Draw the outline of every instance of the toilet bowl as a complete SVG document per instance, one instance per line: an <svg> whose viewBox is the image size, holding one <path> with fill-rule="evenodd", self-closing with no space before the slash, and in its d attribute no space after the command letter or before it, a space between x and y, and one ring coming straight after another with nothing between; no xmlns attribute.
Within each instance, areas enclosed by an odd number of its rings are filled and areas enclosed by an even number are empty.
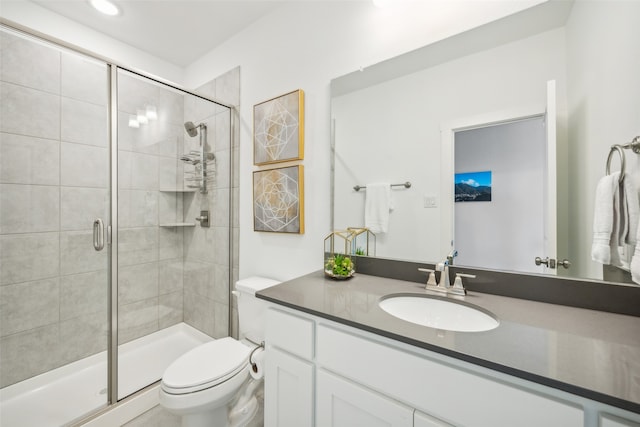
<svg viewBox="0 0 640 427"><path fill-rule="evenodd" d="M264 315L268 302L255 298L255 292L280 282L271 279L253 277L236 283L240 331L240 341L230 337L221 338L196 347L175 360L165 371L162 378L160 390L160 405L168 411L182 417L182 427L230 427L229 418L230 404L246 384L250 383L250 357L257 347L253 342L262 342L264 338ZM256 389L254 383L249 390ZM243 320L243 312L246 316Z"/></svg>
<svg viewBox="0 0 640 427"><path fill-rule="evenodd" d="M246 345L232 338L227 337L201 345L186 353L171 364L164 373L161 385L160 404L169 411L184 418L189 418L182 425L194 426L227 426L227 410L226 406L236 394L249 375L249 355L252 349Z"/></svg>

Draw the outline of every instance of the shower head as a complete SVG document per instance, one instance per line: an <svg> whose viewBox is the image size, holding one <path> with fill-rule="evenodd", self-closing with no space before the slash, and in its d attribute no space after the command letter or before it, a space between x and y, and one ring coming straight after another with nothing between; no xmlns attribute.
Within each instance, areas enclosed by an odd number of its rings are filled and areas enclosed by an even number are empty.
<svg viewBox="0 0 640 427"><path fill-rule="evenodd" d="M190 121L189 121L184 124L184 126L186 131L190 137L195 137L198 133L198 128L199 126L194 125L194 123Z"/></svg>

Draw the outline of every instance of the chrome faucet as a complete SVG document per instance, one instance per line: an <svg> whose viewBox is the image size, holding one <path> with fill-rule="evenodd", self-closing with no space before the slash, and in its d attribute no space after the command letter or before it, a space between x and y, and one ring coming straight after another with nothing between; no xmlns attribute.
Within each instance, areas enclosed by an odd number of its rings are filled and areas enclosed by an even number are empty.
<svg viewBox="0 0 640 427"><path fill-rule="evenodd" d="M449 272L449 266L453 263L453 259L457 256L457 252L454 248L447 256L445 260L435 265L436 270L441 271L439 283L437 282L434 274L435 270L430 269L418 268L419 271L430 273L428 279L425 289L433 291L464 296L466 294L466 290L463 285L462 278L475 278L475 275L456 273L456 277L453 285L450 285Z"/></svg>
<svg viewBox="0 0 640 427"><path fill-rule="evenodd" d="M429 273L428 281L424 289L437 292L447 293L449 288L448 281L448 261L436 264L436 269L441 272L439 284L436 280L435 274L435 270L432 269L418 268L418 271Z"/></svg>
<svg viewBox="0 0 640 427"><path fill-rule="evenodd" d="M436 269L441 272L440 280L439 285L444 291L448 291L451 286L449 276L449 266L453 264L453 260L458 254L457 250L453 249L447 254L446 258L443 262L436 264Z"/></svg>
<svg viewBox="0 0 640 427"><path fill-rule="evenodd" d="M448 263L448 265L453 265L453 260L458 254L457 250L453 249L452 249L448 255L446 256L446 260Z"/></svg>
<svg viewBox="0 0 640 427"><path fill-rule="evenodd" d="M450 286L449 271L449 264L448 260L446 260L437 264L436 265L436 270L441 272L440 274L439 287L441 290L446 292Z"/></svg>

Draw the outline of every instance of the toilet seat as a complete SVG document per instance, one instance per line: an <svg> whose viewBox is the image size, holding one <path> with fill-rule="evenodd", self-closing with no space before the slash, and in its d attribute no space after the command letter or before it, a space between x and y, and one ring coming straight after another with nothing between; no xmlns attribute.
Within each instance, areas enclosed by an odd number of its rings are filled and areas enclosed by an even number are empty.
<svg viewBox="0 0 640 427"><path fill-rule="evenodd" d="M247 366L251 349L240 342L230 337L226 337L199 346L181 356L168 367L163 376L161 387L167 394L187 394L213 387L232 378Z"/></svg>

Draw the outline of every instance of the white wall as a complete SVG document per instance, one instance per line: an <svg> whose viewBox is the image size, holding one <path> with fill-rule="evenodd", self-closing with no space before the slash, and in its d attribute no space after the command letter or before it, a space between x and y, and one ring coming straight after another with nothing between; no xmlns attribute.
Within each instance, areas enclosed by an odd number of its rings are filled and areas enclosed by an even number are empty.
<svg viewBox="0 0 640 427"><path fill-rule="evenodd" d="M334 101L332 113L336 119L336 228L362 224L364 208L364 194L353 192L352 185L370 182L412 182L412 188L393 190L395 208L390 217L389 233L377 239L377 256L436 262L444 258L440 243L449 231L443 228L441 189L441 129L449 123L490 113L534 108L536 112L543 113L546 105L546 81L557 80L559 111L565 110L565 95L564 29L558 29L453 61L339 97ZM423 196L437 197L438 208L424 208Z"/></svg>
<svg viewBox="0 0 640 427"><path fill-rule="evenodd" d="M492 171L492 200L488 202L455 202L454 246L459 253L455 263L461 265L523 272L542 273L544 268L535 266L534 260L536 256L545 257L544 238L544 222L543 183L545 179L546 137L543 117L455 133L455 173Z"/></svg>
<svg viewBox="0 0 640 427"><path fill-rule="evenodd" d="M640 134L640 44L637 21L640 11L640 1L594 2L580 1L575 4L570 18L566 26L568 58L567 62L569 110L569 167L570 175L569 180L573 185L569 192L570 226L570 252L568 258L573 262L572 269L581 277L602 278L602 266L592 261L590 256L595 189L598 181L605 173L606 160L611 144L623 144ZM629 150L625 150L628 171L639 189L640 187L640 157ZM618 171L619 163L617 157L611 165Z"/></svg>
<svg viewBox="0 0 640 427"><path fill-rule="evenodd" d="M321 268L323 240L330 231L330 95L329 84L331 79L489 21L510 14L539 2L429 2L414 7L442 7L440 11L408 9L377 9L368 2L303 2L285 6L246 30L186 69L187 86L193 87L239 64L241 68L240 203L240 277L258 274L286 280ZM252 163L252 105L298 88L305 90L305 210L306 232L303 236L253 232L251 174L255 169Z"/></svg>

